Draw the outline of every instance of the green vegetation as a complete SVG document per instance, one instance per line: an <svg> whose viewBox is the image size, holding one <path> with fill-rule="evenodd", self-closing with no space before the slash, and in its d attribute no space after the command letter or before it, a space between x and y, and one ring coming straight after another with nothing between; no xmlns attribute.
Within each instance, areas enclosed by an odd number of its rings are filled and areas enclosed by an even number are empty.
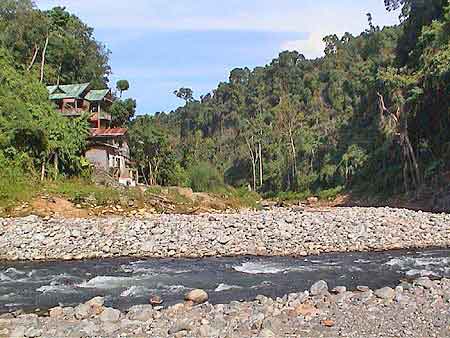
<svg viewBox="0 0 450 338"><path fill-rule="evenodd" d="M368 28L359 36L345 35L341 37L334 35L325 37L325 56L315 60L307 60L298 52L283 52L268 65L252 69L238 68L231 71L229 81L222 83L212 92L195 99L192 90L185 88L175 91L175 95L185 101L185 105L168 114L162 113L148 119L148 123L156 125L169 141L178 161L187 172L198 163L209 163L217 169L226 183L235 186L251 186L253 190L269 196L277 195L289 199L314 194L328 200L345 189L355 189L371 194L396 194L415 191L424 185L437 184L450 168L450 118L447 94L450 87L449 48L450 9L446 0L431 0L426 2L418 0L385 0L388 11L403 6L401 25L381 29L375 25L373 17L368 13Z"/></svg>
<svg viewBox="0 0 450 338"><path fill-rule="evenodd" d="M346 189L385 195L413 192L425 185L446 187L445 174L450 171L450 120L448 94L450 87L450 8L447 0L385 0L387 10L403 7L402 22L399 26L379 28L369 13L367 29L358 36L325 36L325 57L309 61L299 52L283 52L268 65L252 69L238 68L231 71L228 81L219 84L215 90L196 99L191 88L181 88L173 93L185 103L174 112L135 117L136 100L120 98L131 85L125 80L118 81L116 87L119 94L110 109L114 127L128 126L131 153L141 176L149 185L192 187L194 191L209 191L254 202L256 196L248 190L283 199L301 199L315 194L324 199L331 199ZM56 186L48 190L80 201L94 194L99 201L115 200L120 197L112 190L94 187L79 177L89 178L89 168L83 157L88 129L87 116L69 120L59 115L51 104L44 84L90 82L99 87L107 85L110 72L108 63L109 51L93 37L93 29L61 7L46 11L39 11L30 0L0 0L0 200L8 205L43 190L34 186L42 179L53 180Z"/></svg>

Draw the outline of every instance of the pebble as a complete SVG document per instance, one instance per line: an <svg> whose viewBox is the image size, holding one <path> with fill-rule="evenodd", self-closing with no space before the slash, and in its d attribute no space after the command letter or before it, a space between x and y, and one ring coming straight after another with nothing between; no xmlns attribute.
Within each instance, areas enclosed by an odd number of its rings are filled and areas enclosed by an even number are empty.
<svg viewBox="0 0 450 338"><path fill-rule="evenodd" d="M42 218L35 216L19 218L0 218L0 260L65 260L130 256L159 258L176 257L194 258L208 256L221 256L231 252L235 255L302 256L330 252L365 251L425 247L450 247L450 215L419 212L404 209L384 208L365 208L353 207L322 210L300 210L296 208L273 208L256 211L249 210L226 214L178 215L167 214L138 217L114 216L108 218L94 217L86 219Z"/></svg>
<svg viewBox="0 0 450 338"><path fill-rule="evenodd" d="M33 315L21 315L0 320L0 336L31 338L57 336L62 338L91 336L106 337L190 337L194 338L213 337L299 337L332 337L343 336L353 338L366 336L445 337L450 337L450 303L436 301L436 295L450 294L450 283L443 279L440 283L432 282L434 292L423 292L423 278L410 283L403 282L395 290L389 287L379 289L372 292L378 297L368 297L364 303L355 300L373 291L343 291L344 287L340 287L341 293L335 296L319 297L310 295L308 291L290 294L281 298L273 299L260 295L254 301L215 305L204 303L192 307L181 304L157 311L149 304L131 307L126 315L112 308L104 308L100 315L88 311L94 306L103 306L103 299L98 297L74 308L54 308L49 312L58 314L58 319ZM402 303L394 302L380 302L379 296L384 300L391 299L392 294L403 295ZM69 313L84 314L89 313L88 318L64 317ZM319 286L318 290L325 290L322 280L313 284ZM292 303L300 299L304 302L293 307ZM339 303L330 300L337 297L342 297ZM406 295L422 295L419 297L410 297Z"/></svg>

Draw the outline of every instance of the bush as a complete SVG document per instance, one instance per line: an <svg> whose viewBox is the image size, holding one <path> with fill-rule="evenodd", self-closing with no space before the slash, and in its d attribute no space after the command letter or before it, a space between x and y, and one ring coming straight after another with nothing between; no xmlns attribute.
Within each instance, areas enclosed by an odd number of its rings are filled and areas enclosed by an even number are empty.
<svg viewBox="0 0 450 338"><path fill-rule="evenodd" d="M12 207L16 202L30 200L35 194L37 185L33 184L35 179L31 173L27 174L28 169L32 166L32 160L25 154L15 154L12 159L7 158L1 151L0 154L0 166L1 170L0 175L0 205L4 207Z"/></svg>
<svg viewBox="0 0 450 338"><path fill-rule="evenodd" d="M320 191L318 195L321 200L334 200L344 189L344 187L342 186L337 186L337 187L325 190Z"/></svg>
<svg viewBox="0 0 450 338"><path fill-rule="evenodd" d="M211 164L207 163L199 163L189 169L189 179L191 188L196 192L214 192L219 190L224 187L224 183L223 178L216 169Z"/></svg>
<svg viewBox="0 0 450 338"><path fill-rule="evenodd" d="M281 201L301 201L305 200L312 195L310 191L298 192L289 191L287 192L281 192L276 195L276 198Z"/></svg>

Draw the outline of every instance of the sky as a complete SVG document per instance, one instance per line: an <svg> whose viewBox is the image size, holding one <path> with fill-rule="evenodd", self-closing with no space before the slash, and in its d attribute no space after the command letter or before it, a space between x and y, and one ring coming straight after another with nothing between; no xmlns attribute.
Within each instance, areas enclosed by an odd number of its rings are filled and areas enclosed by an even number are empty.
<svg viewBox="0 0 450 338"><path fill-rule="evenodd" d="M309 58L322 57L324 46L321 38L329 34L341 35L347 32L357 35L368 27L366 13L372 13L375 25L384 26L399 23L399 12L386 12L383 0L169 0L36 0L36 4L43 10L58 6L64 6L94 29L96 39L104 43L111 52L112 73L110 86L114 87L117 80L128 79L131 87L126 95L137 100L139 114L169 111L183 104L172 92L181 87L192 88L196 97L211 91L222 81L226 81L232 68L262 66L268 63L283 50L296 50Z"/></svg>

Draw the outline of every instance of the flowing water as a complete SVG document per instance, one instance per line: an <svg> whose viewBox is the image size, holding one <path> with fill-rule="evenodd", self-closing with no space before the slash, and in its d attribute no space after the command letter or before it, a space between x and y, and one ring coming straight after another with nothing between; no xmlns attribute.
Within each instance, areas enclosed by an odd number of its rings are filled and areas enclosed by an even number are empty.
<svg viewBox="0 0 450 338"><path fill-rule="evenodd" d="M302 258L256 257L186 259L111 259L70 262L24 263L0 263L0 312L7 312L19 309L30 311L47 309L58 305L71 306L84 302L95 296L104 296L107 305L124 310L136 304L147 304L151 295L158 295L169 305L182 301L185 293L192 288L200 288L209 292L211 303L225 303L234 300L251 300L259 294L275 297L306 290L316 281L322 279L327 281L331 287L341 285L351 289L359 285L366 285L372 288L397 285L400 280L416 278L421 276L438 277L450 277L450 250L446 249L417 251L397 251L378 253L361 253L327 254Z"/></svg>

